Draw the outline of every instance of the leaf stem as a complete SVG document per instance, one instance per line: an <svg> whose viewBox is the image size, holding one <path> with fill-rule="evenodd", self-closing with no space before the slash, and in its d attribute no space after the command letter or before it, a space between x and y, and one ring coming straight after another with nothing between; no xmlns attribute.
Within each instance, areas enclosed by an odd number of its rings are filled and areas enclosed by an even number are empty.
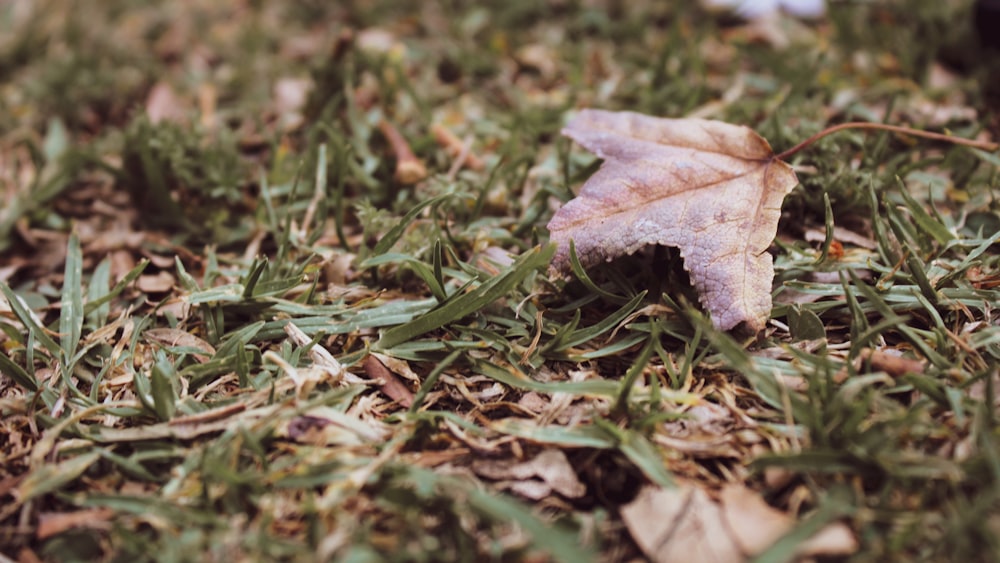
<svg viewBox="0 0 1000 563"><path fill-rule="evenodd" d="M1000 144L992 142L973 140L899 126L868 122L848 122L829 127L813 135L789 149L779 154L775 158L783 161L824 137L842 130L849 129L881 130L967 146L992 152L1000 149Z"/></svg>

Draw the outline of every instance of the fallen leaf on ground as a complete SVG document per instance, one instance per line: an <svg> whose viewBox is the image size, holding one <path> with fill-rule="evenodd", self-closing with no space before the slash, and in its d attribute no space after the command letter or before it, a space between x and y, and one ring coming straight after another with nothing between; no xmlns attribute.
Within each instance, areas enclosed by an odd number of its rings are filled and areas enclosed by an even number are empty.
<svg viewBox="0 0 1000 563"><path fill-rule="evenodd" d="M304 118L302 113L313 85L312 81L307 79L285 77L278 80L273 87L274 99L274 105L283 126L288 129L293 129L302 123Z"/></svg>
<svg viewBox="0 0 1000 563"><path fill-rule="evenodd" d="M729 485L723 488L718 501L713 500L703 489L681 482L676 488L645 487L635 500L621 509L622 517L633 538L648 558L655 562L680 561L712 561L716 563L741 562L761 553L796 526L794 518L770 506L756 493L741 485ZM796 555L800 557L821 556L832 557L849 555L857 550L857 541L847 526L841 523L832 523L796 547Z"/></svg>
<svg viewBox="0 0 1000 563"><path fill-rule="evenodd" d="M152 123L169 122L182 122L187 111L183 102L170 85L164 82L158 82L150 91L146 101L146 113Z"/></svg>
<svg viewBox="0 0 1000 563"><path fill-rule="evenodd" d="M732 413L724 407L713 403L702 402L684 411L684 418L663 423L664 432L655 434L652 439L657 443L697 458L730 457L739 459L741 452L736 446L739 437L735 431L736 421Z"/></svg>
<svg viewBox="0 0 1000 563"><path fill-rule="evenodd" d="M570 240L584 268L655 244L678 247L702 304L718 329L729 330L742 323L752 333L761 330L768 320L772 303L773 260L767 250L774 239L783 199L798 183L791 166L776 158L767 141L748 128L711 120L658 118L630 112L583 110L563 128L563 133L606 160L598 171L584 184L578 197L564 205L548 224L552 240L559 244L551 266L554 273L565 275L571 271Z"/></svg>
<svg viewBox="0 0 1000 563"><path fill-rule="evenodd" d="M363 362L364 370L369 379L373 380L380 381L379 386L380 390L404 408L408 408L412 405L414 396L398 376L387 368L379 359L372 355L368 355Z"/></svg>
<svg viewBox="0 0 1000 563"><path fill-rule="evenodd" d="M111 528L111 520L115 513L111 509L103 508L74 511L76 512L55 513L50 512L38 514L39 523L35 533L38 539L44 539L64 532L71 529L83 528L107 530Z"/></svg>
<svg viewBox="0 0 1000 563"><path fill-rule="evenodd" d="M645 487L631 503L622 508L621 515L631 535L645 555L654 563L677 561L711 561L715 563L741 562L745 557L734 540L722 527L722 514L720 509L702 489L688 486L673 488Z"/></svg>
<svg viewBox="0 0 1000 563"><path fill-rule="evenodd" d="M196 349L205 353L203 354L195 354L194 357L200 363L206 363L216 352L213 346L204 340L200 338L182 330L173 328L155 328L144 331L143 336L149 341L154 342L167 347L178 347Z"/></svg>
<svg viewBox="0 0 1000 563"><path fill-rule="evenodd" d="M136 288L145 293L166 293L173 289L176 281L173 275L170 272L162 271L155 274L151 274L141 275L136 282Z"/></svg>
<svg viewBox="0 0 1000 563"><path fill-rule="evenodd" d="M489 479L507 481L507 487L523 496L537 500L550 495L553 491L567 498L580 498L586 491L586 487L578 478L573 468L562 451L557 449L546 449L530 460L522 462L515 462L509 459L483 459L475 461L472 467L474 472Z"/></svg>
<svg viewBox="0 0 1000 563"><path fill-rule="evenodd" d="M385 439L385 431L377 425L327 407L318 407L288 421L286 425L279 425L276 431L277 436L290 439L300 443L329 446L338 445L354 446L369 442L379 442Z"/></svg>

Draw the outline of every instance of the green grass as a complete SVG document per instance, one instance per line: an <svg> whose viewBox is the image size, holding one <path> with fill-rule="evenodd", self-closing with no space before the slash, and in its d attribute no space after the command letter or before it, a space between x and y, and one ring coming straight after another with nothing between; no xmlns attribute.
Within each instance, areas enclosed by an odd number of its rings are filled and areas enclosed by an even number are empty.
<svg viewBox="0 0 1000 563"><path fill-rule="evenodd" d="M777 48L709 13L660 3L488 2L472 7L433 2L154 3L114 0L90 7L54 0L39 8L0 7L0 172L6 200L0 215L3 307L0 367L0 555L48 560L521 560L624 560L642 555L618 515L642 486L687 480L712 490L729 481L747 484L801 525L763 557L787 554L811 529L831 520L846 521L861 542L854 560L992 560L999 551L1000 446L995 413L1000 342L996 305L1000 300L998 155L882 134L840 133L793 157L802 183L786 201L775 245L775 305L767 332L746 341L714 331L698 308L675 251L657 248L563 280L549 279L546 222L598 164L558 134L567 112L582 105L678 117L693 113L754 127L780 152L832 122L872 120L973 136L996 128L997 116L977 79L987 75L968 54L965 2L943 9L938 2L834 3L827 21L805 27L784 21L792 46ZM529 460L545 448L563 451L586 491L580 498L519 496L475 469L478 462ZM396 158L378 126L382 118L396 125L430 175L413 186L394 179ZM726 413L718 449L674 433L698 404ZM414 398L412 408L393 402L363 366L371 353L381 354ZM430 133L433 124L445 124L485 162L484 169L460 168ZM159 82L175 92L179 120L152 123L143 115L148 93ZM275 85L293 77L313 84L298 117L276 102ZM932 78L941 55L967 66L943 88ZM873 351L915 360L898 373ZM285 332L291 322L310 340L297 342ZM342 368L317 359L324 348Z"/></svg>

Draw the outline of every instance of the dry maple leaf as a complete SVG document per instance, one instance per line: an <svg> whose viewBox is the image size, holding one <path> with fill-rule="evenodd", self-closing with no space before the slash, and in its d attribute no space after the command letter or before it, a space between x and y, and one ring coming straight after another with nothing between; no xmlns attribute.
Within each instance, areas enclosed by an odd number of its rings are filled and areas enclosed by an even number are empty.
<svg viewBox="0 0 1000 563"><path fill-rule="evenodd" d="M798 183L791 166L776 158L767 141L749 128L710 120L657 118L631 112L583 110L564 127L564 133L605 160L600 169L585 183L577 197L562 207L548 224L552 241L559 243L551 268L555 275L570 273L570 240L584 268L632 252L646 245L677 246L700 300L717 328L728 331L741 323L752 333L763 329L771 310L771 288L774 275L772 256L766 252L776 234L782 200Z"/></svg>

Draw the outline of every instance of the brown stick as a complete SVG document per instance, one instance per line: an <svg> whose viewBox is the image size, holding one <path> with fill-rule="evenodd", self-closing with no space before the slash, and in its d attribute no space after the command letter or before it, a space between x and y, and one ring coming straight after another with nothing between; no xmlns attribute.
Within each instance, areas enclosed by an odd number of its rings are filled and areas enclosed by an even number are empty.
<svg viewBox="0 0 1000 563"><path fill-rule="evenodd" d="M383 119L379 121L379 129L389 142L397 161L394 176L396 180L404 184L414 184L427 176L427 171L425 165L415 155L405 139L390 121Z"/></svg>
<svg viewBox="0 0 1000 563"><path fill-rule="evenodd" d="M813 135L789 149L775 156L779 160L784 160L826 136L847 129L881 130L951 143L980 149L990 152L1000 150L1000 144L986 141L978 141L936 133L918 130L906 127L896 126L878 123L864 122L848 122L829 127Z"/></svg>
<svg viewBox="0 0 1000 563"><path fill-rule="evenodd" d="M456 163L455 166L460 166L465 165L475 171L482 171L485 167L484 162L476 155L472 153L470 147L447 128L440 124L434 123L431 128L431 132L437 142Z"/></svg>
<svg viewBox="0 0 1000 563"><path fill-rule="evenodd" d="M392 372L373 355L368 355L362 364L366 374L371 380L379 382L380 390L404 408L408 408L412 405L414 397L412 393L400 379L397 375Z"/></svg>
<svg viewBox="0 0 1000 563"><path fill-rule="evenodd" d="M926 368L925 363L921 361L895 356L879 350L866 349L861 352L860 356L861 360L870 362L872 368L879 371L884 371L892 377L897 378L908 373L923 374Z"/></svg>

